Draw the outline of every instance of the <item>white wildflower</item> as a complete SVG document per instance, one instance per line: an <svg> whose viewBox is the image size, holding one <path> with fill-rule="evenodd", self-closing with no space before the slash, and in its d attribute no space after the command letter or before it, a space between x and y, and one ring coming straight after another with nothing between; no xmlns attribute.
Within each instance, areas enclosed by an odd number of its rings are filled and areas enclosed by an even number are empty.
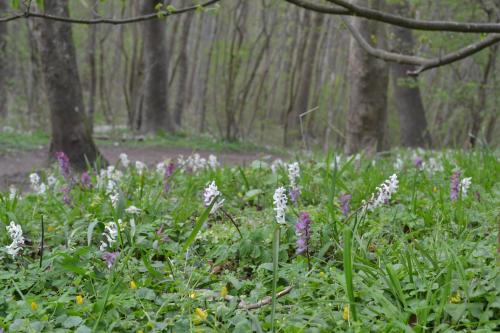
<svg viewBox="0 0 500 333"><path fill-rule="evenodd" d="M283 161L280 159L275 159L271 164L271 169L273 174L276 173L279 168L284 165Z"/></svg>
<svg viewBox="0 0 500 333"><path fill-rule="evenodd" d="M18 194L18 192L17 188L13 185L12 184L9 188L9 200L12 201L15 199Z"/></svg>
<svg viewBox="0 0 500 333"><path fill-rule="evenodd" d="M210 154L208 158L208 163L210 167L210 168L215 169L219 167L220 165L216 156L212 154Z"/></svg>
<svg viewBox="0 0 500 333"><path fill-rule="evenodd" d="M57 182L57 178L52 175L50 175L47 179L47 183L50 189L51 188L55 186Z"/></svg>
<svg viewBox="0 0 500 333"><path fill-rule="evenodd" d="M377 194L373 193L369 201L367 202L363 202L363 206L365 210L369 210L372 211L378 207L388 202L391 198L392 194L394 194L398 188L399 182L395 173L390 178L380 185L377 189L378 193Z"/></svg>
<svg viewBox="0 0 500 333"><path fill-rule="evenodd" d="M117 239L118 233L118 228L116 223L114 222L110 222L105 225L105 229L102 235L105 239L102 242L101 240L100 251L104 251L115 243Z"/></svg>
<svg viewBox="0 0 500 333"><path fill-rule="evenodd" d="M136 161L135 163L135 167L139 175L142 175L143 171L146 169L146 165L144 163L140 161Z"/></svg>
<svg viewBox="0 0 500 333"><path fill-rule="evenodd" d="M165 162L161 162L156 165L156 172L162 176L164 175L166 170L166 166Z"/></svg>
<svg viewBox="0 0 500 333"><path fill-rule="evenodd" d="M129 168L128 167L130 163L129 158L128 160L128 155L124 153L121 153L119 156L120 162L125 168Z"/></svg>
<svg viewBox="0 0 500 333"><path fill-rule="evenodd" d="M139 214L143 211L141 209L137 208L138 207L132 205L125 209L125 212L129 214L136 215L134 214Z"/></svg>
<svg viewBox="0 0 500 333"><path fill-rule="evenodd" d="M38 174L34 173L33 173L29 175L30 182L33 187L39 185L40 181L40 178Z"/></svg>
<svg viewBox="0 0 500 333"><path fill-rule="evenodd" d="M9 226L6 227L7 231L9 235L12 240L12 243L8 246L6 246L6 250L8 254L12 256L13 258L17 256L18 252L23 248L21 247L24 243L24 241L23 232L21 226L16 224L12 221L11 221Z"/></svg>
<svg viewBox="0 0 500 333"><path fill-rule="evenodd" d="M219 192L214 180L209 184L207 184L207 186L204 191L204 203L205 207L207 207L211 205L214 200L218 197L220 197L221 193ZM222 199L215 203L212 208L210 212L212 214L213 214L223 205L224 199Z"/></svg>
<svg viewBox="0 0 500 333"><path fill-rule="evenodd" d="M469 188L471 184L471 177L466 177L468 178L463 178L460 183L460 188L461 194L464 198L466 196Z"/></svg>
<svg viewBox="0 0 500 333"><path fill-rule="evenodd" d="M404 163L402 159L398 156L395 161L393 166L395 170L401 171L403 169Z"/></svg>
<svg viewBox="0 0 500 333"><path fill-rule="evenodd" d="M41 195L45 193L46 191L46 186L42 181L41 183L40 177L38 174L34 173L31 173L29 177L31 185L32 188L35 193Z"/></svg>
<svg viewBox="0 0 500 333"><path fill-rule="evenodd" d="M300 173L300 169L298 161L293 163L288 165L288 175L290 182L292 188L296 186L296 181L298 177L299 179Z"/></svg>
<svg viewBox="0 0 500 333"><path fill-rule="evenodd" d="M287 206L287 200L286 191L284 187L280 187L275 190L275 192L273 196L273 202L275 206L274 210L276 211L276 219L277 223L281 224L285 224L286 223L285 218L285 213Z"/></svg>
<svg viewBox="0 0 500 333"><path fill-rule="evenodd" d="M116 208L118 208L117 207L119 200L120 197L118 192L117 191L113 191L113 192L109 194L109 197L111 201L113 207Z"/></svg>

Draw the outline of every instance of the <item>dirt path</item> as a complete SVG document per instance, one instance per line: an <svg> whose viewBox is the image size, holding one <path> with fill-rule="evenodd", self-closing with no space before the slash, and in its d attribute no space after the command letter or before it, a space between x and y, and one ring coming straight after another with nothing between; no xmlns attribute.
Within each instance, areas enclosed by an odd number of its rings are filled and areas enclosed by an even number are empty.
<svg viewBox="0 0 500 333"><path fill-rule="evenodd" d="M11 152L0 155L0 190L4 190L13 184L23 187L27 185L27 176L32 172L47 167L47 147L35 150L27 151ZM185 148L151 147L101 146L99 149L110 163L115 163L118 159L119 154L123 152L126 153L131 161L140 160L150 166L154 165L160 161L170 158L176 158L180 155L188 156L193 153L193 150ZM269 155L266 153L246 153L226 152L220 153L205 151L195 151L203 157L207 158L212 153L217 156L221 164L231 164L246 165L250 163L254 160Z"/></svg>

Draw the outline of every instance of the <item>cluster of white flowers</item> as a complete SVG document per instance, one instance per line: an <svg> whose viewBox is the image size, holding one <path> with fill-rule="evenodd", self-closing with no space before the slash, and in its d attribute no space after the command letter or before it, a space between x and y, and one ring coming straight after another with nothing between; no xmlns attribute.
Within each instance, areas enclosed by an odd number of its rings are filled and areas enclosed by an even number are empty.
<svg viewBox="0 0 500 333"><path fill-rule="evenodd" d="M462 196L464 197L467 195L469 187L470 187L471 183L471 177L466 177L468 178L463 178L460 183L460 191Z"/></svg>
<svg viewBox="0 0 500 333"><path fill-rule="evenodd" d="M400 156L398 155L396 159L396 160L393 165L394 169L395 169L399 171L401 171L403 169L404 165L404 163Z"/></svg>
<svg viewBox="0 0 500 333"><path fill-rule="evenodd" d="M98 177L97 178L97 187L106 189L106 195L108 195L114 207L116 208L119 198L118 184L123 176L122 172L113 166L110 166L106 169L101 169Z"/></svg>
<svg viewBox="0 0 500 333"><path fill-rule="evenodd" d="M123 166L124 168L128 168L128 167L130 163L129 158L128 160L128 155L124 153L121 153L119 156L120 162Z"/></svg>
<svg viewBox="0 0 500 333"><path fill-rule="evenodd" d="M179 155L177 160L179 165L193 172L195 172L209 168L214 169L218 168L220 165L216 156L212 154L208 156L208 160L200 156L200 155L196 153L185 158L183 155Z"/></svg>
<svg viewBox="0 0 500 333"><path fill-rule="evenodd" d="M210 154L208 158L208 163L209 167L213 169L217 169L220 165L216 156L212 154Z"/></svg>
<svg viewBox="0 0 500 333"><path fill-rule="evenodd" d="M285 164L280 158L276 159L272 162L270 167L272 171L273 174L275 174L278 170L281 167L285 165Z"/></svg>
<svg viewBox="0 0 500 333"><path fill-rule="evenodd" d="M390 200L392 195L395 193L398 188L399 182L396 174L394 174L377 188L377 194L373 193L369 201L367 202L363 201L363 206L364 210L368 210L372 211L378 207L386 203Z"/></svg>
<svg viewBox="0 0 500 333"><path fill-rule="evenodd" d="M8 246L6 248L7 253L13 257L16 257L18 253L22 248L22 246L24 243L23 231L20 225L16 224L12 221L11 221L9 226L6 227L8 233L10 238L12 239L12 243Z"/></svg>
<svg viewBox="0 0 500 333"><path fill-rule="evenodd" d="M204 205L207 207L211 205L214 200L218 197L220 197L221 194L217 187L214 180L210 183L206 185L208 186L204 189ZM225 199L221 199L213 205L212 209L211 209L210 213L213 214L223 205Z"/></svg>
<svg viewBox="0 0 500 333"><path fill-rule="evenodd" d="M32 189L37 194L42 195L46 192L47 188L46 184L42 182L41 181L40 176L36 173L31 173L29 177Z"/></svg>
<svg viewBox="0 0 500 333"><path fill-rule="evenodd" d="M288 175L291 187L296 187L297 184L296 183L297 178L299 178L300 174L300 170L299 163L297 162L295 162L288 165Z"/></svg>
<svg viewBox="0 0 500 333"><path fill-rule="evenodd" d="M143 174L144 170L148 169L147 168L146 164L140 161L136 161L135 163L135 167L137 171L138 174L141 175Z"/></svg>
<svg viewBox="0 0 500 333"><path fill-rule="evenodd" d="M425 160L423 163L422 168L428 172L432 174L438 172L442 172L444 169L442 163L439 162L436 158L432 157L430 158L429 158L427 162Z"/></svg>
<svg viewBox="0 0 500 333"><path fill-rule="evenodd" d="M9 200L12 201L16 198L17 195L18 197L18 192L17 188L13 185L12 184L9 188Z"/></svg>
<svg viewBox="0 0 500 333"><path fill-rule="evenodd" d="M47 184L49 188L53 188L57 185L58 181L56 177L52 175L49 175L47 178Z"/></svg>
<svg viewBox="0 0 500 333"><path fill-rule="evenodd" d="M116 223L114 222L110 222L105 225L105 229L102 235L105 239L101 240L100 251L105 251L116 242L118 234L118 227ZM117 221L121 224L121 220Z"/></svg>
<svg viewBox="0 0 500 333"><path fill-rule="evenodd" d="M275 192L273 196L273 202L275 206L274 210L276 211L276 219L277 223L281 224L285 224L286 223L285 218L285 213L287 206L287 200L286 191L284 187L280 187L275 190Z"/></svg>
<svg viewBox="0 0 500 333"><path fill-rule="evenodd" d="M141 213L142 211L141 209L137 208L138 207L132 205L125 209L125 212L129 214L136 215Z"/></svg>
<svg viewBox="0 0 500 333"><path fill-rule="evenodd" d="M156 171L159 175L163 176L165 173L167 165L165 162L159 162L156 166Z"/></svg>

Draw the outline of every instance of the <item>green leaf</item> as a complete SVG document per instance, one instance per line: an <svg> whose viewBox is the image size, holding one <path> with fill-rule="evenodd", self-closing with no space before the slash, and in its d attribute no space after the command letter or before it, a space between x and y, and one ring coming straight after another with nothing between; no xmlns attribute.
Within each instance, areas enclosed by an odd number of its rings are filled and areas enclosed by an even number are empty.
<svg viewBox="0 0 500 333"><path fill-rule="evenodd" d="M218 199L220 197L216 196L218 197L213 198L212 203L207 207L206 208L202 214L198 219L196 222L194 227L183 248L183 252L186 252L189 247L195 239L200 230L204 223L208 218L211 210L214 205Z"/></svg>
<svg viewBox="0 0 500 333"><path fill-rule="evenodd" d="M66 328L72 328L77 326L84 320L80 317L76 316L69 316L63 323L63 327Z"/></svg>

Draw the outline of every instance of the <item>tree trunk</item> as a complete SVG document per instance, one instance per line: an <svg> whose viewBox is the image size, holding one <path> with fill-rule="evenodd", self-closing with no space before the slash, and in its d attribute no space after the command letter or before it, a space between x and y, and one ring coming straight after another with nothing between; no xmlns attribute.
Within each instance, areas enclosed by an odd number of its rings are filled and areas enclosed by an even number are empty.
<svg viewBox="0 0 500 333"><path fill-rule="evenodd" d="M350 56L348 68L350 88L349 105L346 134L346 154L354 154L364 149L369 154L382 149L384 131L386 122L387 102L388 68L386 63L369 56L351 37L350 50ZM353 25L362 34L364 38L370 41L376 40L380 47L385 47L379 44L384 42L383 30L376 22L357 18L353 18ZM356 4L372 7L378 9L380 5L380 0L355 0Z"/></svg>
<svg viewBox="0 0 500 333"><path fill-rule="evenodd" d="M165 20L150 20L143 22L143 30L145 54L145 92L143 110L142 130L145 132L153 133L163 130L172 132L174 129L168 109L167 96L168 74L168 58L166 38L166 24ZM155 0L144 0L142 9L144 14L155 12L155 6L163 1Z"/></svg>
<svg viewBox="0 0 500 333"><path fill-rule="evenodd" d="M181 37L180 53L179 58L179 81L176 100L174 118L175 125L179 128L181 127L182 115L186 105L187 93L188 76L189 72L188 67L188 56L187 52L189 35L191 26L194 16L192 13L186 13L184 19Z"/></svg>
<svg viewBox="0 0 500 333"><path fill-rule="evenodd" d="M7 39L6 41L7 33L7 23L0 23L0 119L7 117L7 62L6 49ZM7 9L7 0L0 0L0 13L4 13Z"/></svg>
<svg viewBox="0 0 500 333"><path fill-rule="evenodd" d="M97 87L96 55L95 53L96 47L96 38L98 26L97 25L93 25L89 27L88 46L87 55L89 70L89 90L87 110L87 114L90 133L94 132L93 131L96 95ZM95 9L98 3L97 1L94 1L93 6L93 13L95 13ZM93 18L97 15L93 14Z"/></svg>
<svg viewBox="0 0 500 333"><path fill-rule="evenodd" d="M93 141L87 125L81 85L77 66L75 49L72 37L72 28L71 24L64 23L47 20L41 20L41 51L42 65L50 110L52 133L50 148L51 157L56 151L62 151L67 154L73 167L77 169L82 170L86 168L86 163L94 163L100 155ZM69 16L68 2L64 0L52 0L45 3L45 12L52 15Z"/></svg>
<svg viewBox="0 0 500 333"><path fill-rule="evenodd" d="M406 147L422 147L431 145L431 139L427 127L427 122L424 108L417 79L408 75L407 72L413 69L413 66L393 63L391 65L391 71L395 102L400 122L401 140L401 144ZM408 54L413 54L415 45L411 30L404 28L393 26L392 31L391 48L393 52ZM408 2L406 0L400 3L391 5L392 12L399 15L406 15L410 10Z"/></svg>

